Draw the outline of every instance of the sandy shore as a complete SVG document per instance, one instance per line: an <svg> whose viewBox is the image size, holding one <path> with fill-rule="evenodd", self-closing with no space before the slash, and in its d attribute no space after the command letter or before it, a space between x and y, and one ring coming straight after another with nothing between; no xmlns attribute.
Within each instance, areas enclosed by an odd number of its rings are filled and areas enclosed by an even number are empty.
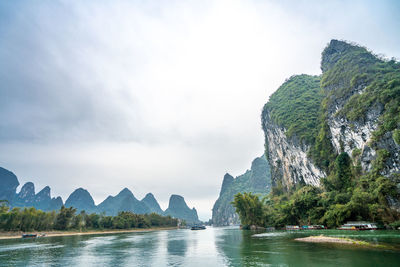
<svg viewBox="0 0 400 267"><path fill-rule="evenodd" d="M321 235L319 236L312 236L300 238L297 238L294 240L303 242L320 243L328 243L347 244L353 244L357 242L356 240L349 239L347 238L331 237Z"/></svg>
<svg viewBox="0 0 400 267"><path fill-rule="evenodd" d="M97 230L99 231L93 230L80 232L78 231L54 231L32 232L24 232L24 234L32 234L45 235L44 237L70 236L81 235L103 235L121 233L144 232L162 230L169 230L178 229L175 227L161 227L159 228L146 228L140 229L118 230ZM9 239L20 239L23 233L21 232L0 232L0 240Z"/></svg>
<svg viewBox="0 0 400 267"><path fill-rule="evenodd" d="M340 244L351 245L360 247L371 248L376 248L391 249L391 247L386 245L378 244L374 244L364 241L356 240L348 238L336 237L332 237L321 235L319 236L312 236L300 238L297 238L294 240L302 242L319 243L325 243Z"/></svg>

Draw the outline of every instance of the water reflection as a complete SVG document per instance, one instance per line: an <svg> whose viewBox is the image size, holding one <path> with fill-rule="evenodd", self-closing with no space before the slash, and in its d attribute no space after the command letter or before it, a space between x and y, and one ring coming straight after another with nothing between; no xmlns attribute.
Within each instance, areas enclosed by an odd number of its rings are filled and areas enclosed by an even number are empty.
<svg viewBox="0 0 400 267"><path fill-rule="evenodd" d="M294 238L311 234L307 230L293 233L285 232L258 233L229 228L209 228L203 231L179 230L92 236L79 236L44 238L31 240L0 240L0 266L147 266L201 266L212 267L217 266L329 266L396 266L400 261L400 251L389 251L353 248L319 244L310 244L293 241ZM382 241L396 245L400 244L400 233L396 231L382 231L365 233L348 233L360 239ZM343 235L343 232L324 230L324 232L313 231L312 234L323 234L332 236Z"/></svg>

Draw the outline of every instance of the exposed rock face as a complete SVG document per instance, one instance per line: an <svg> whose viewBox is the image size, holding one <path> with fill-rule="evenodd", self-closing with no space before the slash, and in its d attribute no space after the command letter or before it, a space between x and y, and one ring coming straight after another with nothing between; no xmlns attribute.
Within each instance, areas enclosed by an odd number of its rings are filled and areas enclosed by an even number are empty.
<svg viewBox="0 0 400 267"><path fill-rule="evenodd" d="M240 221L234 207L230 204L234 200L234 195L240 192L250 192L262 194L264 195L269 193L271 188L270 171L269 165L264 156L257 158L252 162L251 169L244 174L234 178L229 174L225 174L222 185L219 197L215 203L213 208L212 219L213 225L218 226L223 226L240 224Z"/></svg>
<svg viewBox="0 0 400 267"><path fill-rule="evenodd" d="M273 122L270 117L268 110L264 116L265 137L268 148L266 152L271 168L272 182L275 186L279 180L287 189L298 183L304 183L318 186L320 179L325 176L325 173L311 162L307 155L310 146L302 142L300 142L296 136L288 138L286 134L286 130Z"/></svg>
<svg viewBox="0 0 400 267"><path fill-rule="evenodd" d="M321 87L324 91L325 97L321 105L321 110L325 116L324 120L328 126L326 141L331 143L335 154L347 152L352 158L356 157L360 161L363 173L371 172L373 160L377 158L377 151L383 149L387 151L389 155L385 160L385 166L381 174L387 177L400 173L400 146L393 140L393 131L388 131L382 136L377 139L373 140L373 132L378 130L384 112L386 103L379 99L375 99L367 106L357 101L357 108L363 108L363 116L349 115L348 111L357 112L353 107L349 106L356 97L366 95L367 90L377 76L382 87L374 90L382 90L398 86L394 84L390 87L390 78L383 79L384 72L375 66L379 65L392 71L396 71L388 67L391 62L386 62L372 54L367 49L337 40L332 40L323 52L321 64L322 73ZM299 141L296 136L288 137L288 131L271 119L271 110L267 110L263 114L262 119L266 142L266 153L271 167L272 179L275 185L279 180L287 189L298 183L318 185L321 178L327 175L324 171L315 164L309 155L310 145ZM355 151L359 154L354 157Z"/></svg>
<svg viewBox="0 0 400 267"><path fill-rule="evenodd" d="M169 205L167 209L164 214L166 215L170 215L172 217L181 219L185 220L188 224L198 223L199 221L197 212L195 208L191 209L188 207L183 197L178 195L171 195L170 199L169 200Z"/></svg>
<svg viewBox="0 0 400 267"><path fill-rule="evenodd" d="M17 188L19 184L18 180L14 173L11 172L5 169L0 167L0 200L6 200L11 203L13 199Z"/></svg>
<svg viewBox="0 0 400 267"><path fill-rule="evenodd" d="M163 212L159 204L152 193L148 193L141 201L143 203L148 207L150 213L156 213L161 215Z"/></svg>
<svg viewBox="0 0 400 267"><path fill-rule="evenodd" d="M97 208L97 212L101 213L104 212L108 215L116 216L119 212L124 211L130 211L134 213L141 214L150 213L149 209L146 205L135 198L132 192L129 189L125 188L116 196L110 196L100 204Z"/></svg>
<svg viewBox="0 0 400 267"><path fill-rule="evenodd" d="M87 211L85 212L90 213L94 212L96 207L94 201L92 197L88 191L82 188L78 188L69 196L65 203L66 208L67 207L72 207L76 208L78 212L81 211Z"/></svg>

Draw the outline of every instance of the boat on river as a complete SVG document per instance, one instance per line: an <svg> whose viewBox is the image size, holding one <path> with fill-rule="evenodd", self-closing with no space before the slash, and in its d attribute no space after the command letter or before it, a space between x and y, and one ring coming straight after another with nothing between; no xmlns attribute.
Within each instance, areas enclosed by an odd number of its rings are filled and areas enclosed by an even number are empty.
<svg viewBox="0 0 400 267"><path fill-rule="evenodd" d="M363 230L377 230L378 228L376 224L375 223L365 222L348 222L336 229L341 230L356 230L354 231Z"/></svg>
<svg viewBox="0 0 400 267"><path fill-rule="evenodd" d="M22 238L36 238L37 236L37 234L22 234Z"/></svg>
<svg viewBox="0 0 400 267"><path fill-rule="evenodd" d="M192 226L191 229L192 230L205 230L206 228L207 227L203 225L199 226L201 225L194 225L196 226Z"/></svg>

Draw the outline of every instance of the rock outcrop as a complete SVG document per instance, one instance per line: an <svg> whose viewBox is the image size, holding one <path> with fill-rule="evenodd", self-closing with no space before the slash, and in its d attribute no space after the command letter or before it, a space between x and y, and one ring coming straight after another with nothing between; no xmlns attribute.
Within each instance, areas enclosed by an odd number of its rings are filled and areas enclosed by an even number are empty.
<svg viewBox="0 0 400 267"><path fill-rule="evenodd" d="M219 197L213 206L212 215L212 223L216 226L223 226L241 224L234 208L231 203L234 199L234 195L240 192L250 192L265 195L269 193L271 188L270 171L269 165L264 156L254 159L250 170L247 170L245 174L239 176L234 178L228 173L224 175L224 177Z"/></svg>

